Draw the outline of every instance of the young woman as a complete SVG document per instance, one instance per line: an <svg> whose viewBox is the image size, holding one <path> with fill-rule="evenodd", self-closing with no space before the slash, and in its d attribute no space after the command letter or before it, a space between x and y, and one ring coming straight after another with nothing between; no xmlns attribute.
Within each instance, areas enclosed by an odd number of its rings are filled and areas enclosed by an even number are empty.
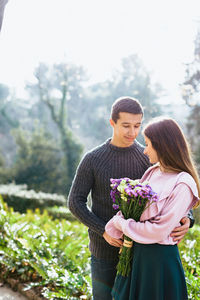
<svg viewBox="0 0 200 300"><path fill-rule="evenodd" d="M200 204L200 187L198 175L191 157L188 144L178 124L173 119L156 119L143 130L146 146L144 152L149 158L151 163L155 165L147 170L141 179L141 182L148 181L154 191L158 193L159 199L144 211L138 223L132 219L125 220L121 212L119 212L106 224L106 232L112 237L117 238L121 238L124 234L128 236L134 241L133 248L133 257L132 270L127 278L117 274L112 293L115 300L184 300L188 299L184 273L177 246L170 235L173 228L179 225L179 221L182 217L186 216L189 210L196 207Z"/></svg>

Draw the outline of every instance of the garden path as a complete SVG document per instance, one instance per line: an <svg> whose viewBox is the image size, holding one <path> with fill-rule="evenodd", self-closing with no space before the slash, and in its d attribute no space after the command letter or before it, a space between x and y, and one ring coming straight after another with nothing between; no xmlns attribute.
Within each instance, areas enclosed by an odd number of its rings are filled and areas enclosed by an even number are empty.
<svg viewBox="0 0 200 300"><path fill-rule="evenodd" d="M0 300L27 300L27 298L26 298L17 292L12 291L8 286L4 285L5 286L0 286Z"/></svg>

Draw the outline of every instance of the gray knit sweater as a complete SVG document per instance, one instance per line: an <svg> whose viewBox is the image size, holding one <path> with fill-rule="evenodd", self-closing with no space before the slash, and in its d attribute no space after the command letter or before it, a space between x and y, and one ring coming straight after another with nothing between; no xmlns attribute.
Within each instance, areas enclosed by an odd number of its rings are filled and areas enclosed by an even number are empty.
<svg viewBox="0 0 200 300"><path fill-rule="evenodd" d="M92 254L98 258L117 261L119 249L109 245L102 236L105 230L105 226L108 220L110 220L114 214L116 214L112 207L112 201L110 195L110 178L117 178L128 177L134 179L141 178L143 174L150 165L148 158L143 153L144 148L136 140L132 146L125 148L120 148L110 144L110 139L105 142L105 143L90 151L84 156L79 165L69 194L68 201L69 208L74 215L83 223L88 227L90 242L89 248ZM87 197L91 191L92 203L91 210L88 209L87 204Z"/></svg>

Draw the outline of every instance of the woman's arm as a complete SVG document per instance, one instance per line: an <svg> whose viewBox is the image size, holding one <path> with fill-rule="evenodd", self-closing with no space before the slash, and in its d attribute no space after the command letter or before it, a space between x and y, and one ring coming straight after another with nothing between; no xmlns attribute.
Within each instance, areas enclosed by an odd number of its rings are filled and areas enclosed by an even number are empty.
<svg viewBox="0 0 200 300"><path fill-rule="evenodd" d="M115 227L115 236L123 233L128 236L132 239L137 242L146 244L159 242L167 238L183 216L187 215L188 210L194 205L193 200L194 197L192 192L188 186L184 183L180 183L174 190L172 194L169 199L166 199L167 203L164 206L159 214L154 218L150 220L142 222L137 222L132 219L125 220L122 215L119 214L113 217L110 222L107 223L106 228L107 233L112 236L112 228Z"/></svg>

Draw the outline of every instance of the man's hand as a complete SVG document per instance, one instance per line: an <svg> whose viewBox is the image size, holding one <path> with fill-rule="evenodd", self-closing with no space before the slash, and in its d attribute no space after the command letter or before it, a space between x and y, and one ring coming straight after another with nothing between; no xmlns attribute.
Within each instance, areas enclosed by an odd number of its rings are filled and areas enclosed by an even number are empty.
<svg viewBox="0 0 200 300"><path fill-rule="evenodd" d="M123 241L119 239L113 238L110 236L105 232L104 232L103 236L106 241L111 245L117 247L121 247L123 243Z"/></svg>
<svg viewBox="0 0 200 300"><path fill-rule="evenodd" d="M181 222L182 225L178 227L175 228L172 232L170 236L174 238L173 239L174 241L178 241L177 245L178 244L179 244L183 238L186 233L188 232L190 224L190 219L187 217L183 217L185 218L182 218L180 222Z"/></svg>

